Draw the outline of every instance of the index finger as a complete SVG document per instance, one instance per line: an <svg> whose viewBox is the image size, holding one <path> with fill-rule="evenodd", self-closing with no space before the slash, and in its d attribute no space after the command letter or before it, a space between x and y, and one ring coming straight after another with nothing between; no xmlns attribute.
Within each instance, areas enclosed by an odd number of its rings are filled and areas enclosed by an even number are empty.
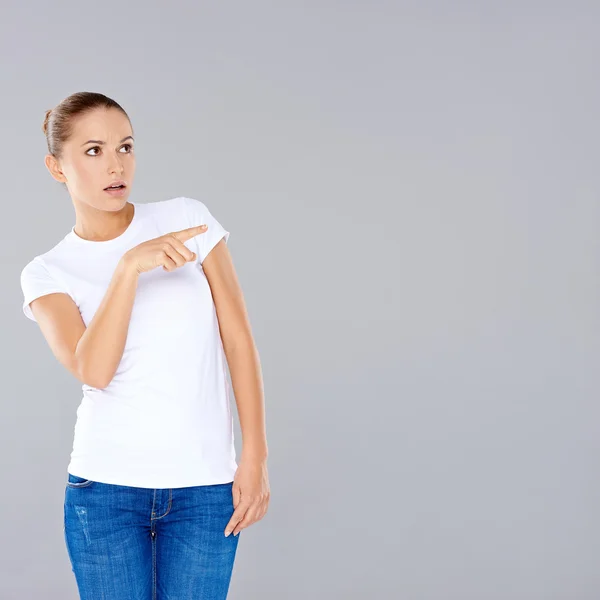
<svg viewBox="0 0 600 600"><path fill-rule="evenodd" d="M250 507L250 503L240 503L236 508L229 521L224 531L225 538L232 532L236 526L243 518Z"/></svg>
<svg viewBox="0 0 600 600"><path fill-rule="evenodd" d="M204 225L200 225L173 232L173 235L179 239L180 241L184 242L199 234L204 233L207 228L207 224L202 224Z"/></svg>

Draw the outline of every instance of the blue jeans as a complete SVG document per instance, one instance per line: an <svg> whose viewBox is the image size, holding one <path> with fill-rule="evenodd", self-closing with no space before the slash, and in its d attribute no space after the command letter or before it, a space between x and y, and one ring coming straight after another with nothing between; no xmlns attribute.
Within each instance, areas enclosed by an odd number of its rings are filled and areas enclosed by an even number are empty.
<svg viewBox="0 0 600 600"><path fill-rule="evenodd" d="M234 511L232 491L233 482L171 489L154 489L108 484L85 479L69 473L65 491L64 510L64 536L81 600L226 600L239 538L231 534L226 538L223 532Z"/></svg>

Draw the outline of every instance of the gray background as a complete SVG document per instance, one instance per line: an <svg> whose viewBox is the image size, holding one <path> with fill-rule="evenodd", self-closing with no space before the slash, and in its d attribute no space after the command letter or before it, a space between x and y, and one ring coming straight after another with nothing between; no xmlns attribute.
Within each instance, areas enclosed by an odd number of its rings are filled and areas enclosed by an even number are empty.
<svg viewBox="0 0 600 600"><path fill-rule="evenodd" d="M3 389L0 598L77 598L63 537L62 501L81 384L55 361L37 326L22 314L19 274L26 261L55 244L75 222L71 199L44 167L43 113L73 91L99 91L117 99L130 114L136 135L137 173L130 200L149 202L179 195L200 196L231 234L229 245L245 294L265 382L272 501L266 518L242 532L230 590L230 599L584 600L600 598L599 356L600 329L598 155L600 89L597 3L511 2L170 2L162 9L145 2L37 2L4 7L0 28L3 261L1 365Z"/></svg>

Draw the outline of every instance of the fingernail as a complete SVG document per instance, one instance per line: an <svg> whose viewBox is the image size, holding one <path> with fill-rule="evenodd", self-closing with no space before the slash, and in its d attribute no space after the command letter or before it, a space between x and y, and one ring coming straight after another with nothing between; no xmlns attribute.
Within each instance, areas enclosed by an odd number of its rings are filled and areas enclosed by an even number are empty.
<svg viewBox="0 0 600 600"><path fill-rule="evenodd" d="M231 532L230 531L226 531L225 533L225 537L228 537L229 536Z"/></svg>

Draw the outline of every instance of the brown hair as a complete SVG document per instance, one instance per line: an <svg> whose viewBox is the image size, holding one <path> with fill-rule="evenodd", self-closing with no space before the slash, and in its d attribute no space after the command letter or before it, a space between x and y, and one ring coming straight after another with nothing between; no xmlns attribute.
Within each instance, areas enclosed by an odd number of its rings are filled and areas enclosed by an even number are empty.
<svg viewBox="0 0 600 600"><path fill-rule="evenodd" d="M55 107L46 111L42 129L46 137L49 153L57 158L61 157L63 145L71 136L73 129L73 123L76 117L97 108L114 108L120 111L129 119L125 110L114 100L100 93L92 92L77 92L65 98Z"/></svg>

